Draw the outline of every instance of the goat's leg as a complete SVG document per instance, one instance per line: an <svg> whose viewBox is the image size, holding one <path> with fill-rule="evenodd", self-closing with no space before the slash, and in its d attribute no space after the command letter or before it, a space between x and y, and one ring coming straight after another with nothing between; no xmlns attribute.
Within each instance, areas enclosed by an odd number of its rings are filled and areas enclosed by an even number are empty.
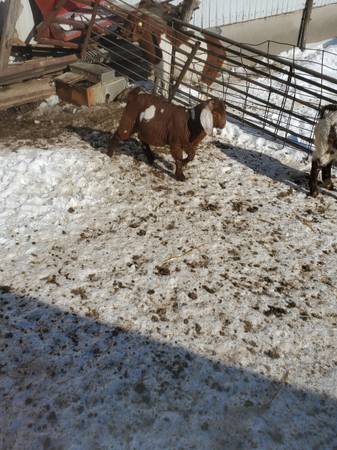
<svg viewBox="0 0 337 450"><path fill-rule="evenodd" d="M110 157L112 157L115 151L118 147L120 143L120 139L117 133L116 131L110 140L108 148L107 155Z"/></svg>
<svg viewBox="0 0 337 450"><path fill-rule="evenodd" d="M185 181L185 177L183 173L182 166L183 168L183 152L181 148L179 147L171 147L171 153L175 161L176 167L175 176L178 181Z"/></svg>
<svg viewBox="0 0 337 450"><path fill-rule="evenodd" d="M148 161L148 163L152 165L153 164L155 159L155 155L152 151L150 147L147 143L143 142L141 142L142 146L142 149Z"/></svg>
<svg viewBox="0 0 337 450"><path fill-rule="evenodd" d="M187 155L188 155L187 157L183 159L183 165L187 165L190 162L194 160L196 152L196 149L194 148L190 148L192 149L186 150Z"/></svg>
<svg viewBox="0 0 337 450"><path fill-rule="evenodd" d="M329 164L323 167L322 168L322 178L324 187L329 190L333 190L334 188L334 186L331 179L331 176L332 160Z"/></svg>
<svg viewBox="0 0 337 450"><path fill-rule="evenodd" d="M154 70L154 92L160 95L162 94L163 86L163 80L164 74L163 65L163 61L160 61L158 64L154 65L153 72Z"/></svg>
<svg viewBox="0 0 337 450"><path fill-rule="evenodd" d="M318 176L321 168L320 161L319 159L316 159L312 161L312 165L311 170L309 183L310 191L310 195L314 197L318 196Z"/></svg>
<svg viewBox="0 0 337 450"><path fill-rule="evenodd" d="M110 141L108 150L107 155L111 157L114 153L114 152L118 147L121 141L124 141L129 139L133 133L137 131L138 115L138 111L134 109L132 103L126 105L126 107L122 115L118 128Z"/></svg>
<svg viewBox="0 0 337 450"><path fill-rule="evenodd" d="M202 91L203 92L199 94L199 100L202 101L206 101L209 97L209 85L206 83L201 81L200 83L200 87Z"/></svg>
<svg viewBox="0 0 337 450"><path fill-rule="evenodd" d="M167 42L165 42L165 50L163 53L163 58L161 66L160 65L161 71L161 93L164 97L168 97L170 89L170 85L171 63L172 46Z"/></svg>

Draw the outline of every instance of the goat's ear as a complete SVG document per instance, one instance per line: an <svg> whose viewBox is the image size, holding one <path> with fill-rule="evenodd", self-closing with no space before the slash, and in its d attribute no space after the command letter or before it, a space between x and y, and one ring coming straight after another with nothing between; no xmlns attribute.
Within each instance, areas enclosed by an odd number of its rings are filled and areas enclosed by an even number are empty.
<svg viewBox="0 0 337 450"><path fill-rule="evenodd" d="M200 116L200 121L203 128L207 135L212 136L213 134L213 115L211 109L208 104L202 109Z"/></svg>

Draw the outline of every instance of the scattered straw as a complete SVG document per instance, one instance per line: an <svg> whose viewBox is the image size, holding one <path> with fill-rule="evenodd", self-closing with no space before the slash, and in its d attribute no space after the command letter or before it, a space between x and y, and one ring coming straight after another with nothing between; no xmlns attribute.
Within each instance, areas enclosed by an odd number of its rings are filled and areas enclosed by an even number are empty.
<svg viewBox="0 0 337 450"><path fill-rule="evenodd" d="M205 246L206 245L200 245L202 246L193 247L189 250L179 255L169 257L160 264L160 266L163 266L172 262L173 261L178 260L192 253L196 250L199 250Z"/></svg>
<svg viewBox="0 0 337 450"><path fill-rule="evenodd" d="M303 223L306 226L312 231L315 232L315 231L314 227L313 227L311 222L306 219L299 216L299 215L295 215L296 219Z"/></svg>

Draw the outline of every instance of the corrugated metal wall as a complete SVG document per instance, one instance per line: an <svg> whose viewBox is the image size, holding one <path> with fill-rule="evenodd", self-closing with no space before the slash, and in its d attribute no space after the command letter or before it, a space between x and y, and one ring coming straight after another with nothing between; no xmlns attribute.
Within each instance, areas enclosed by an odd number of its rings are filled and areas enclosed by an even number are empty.
<svg viewBox="0 0 337 450"><path fill-rule="evenodd" d="M315 0L314 4L316 4L314 5L318 7L321 6L325 6L331 4L337 3L336 0Z"/></svg>
<svg viewBox="0 0 337 450"><path fill-rule="evenodd" d="M241 22L291 11L303 8L304 0L235 0L202 0L200 10L196 12L194 20L196 24L201 24L201 26L207 28L227 24Z"/></svg>
<svg viewBox="0 0 337 450"><path fill-rule="evenodd" d="M195 25L207 28L256 19L303 9L305 5L305 0L201 0L201 7L196 13L193 21ZM337 3L337 0L315 0L314 5L316 7ZM128 4L137 4L139 0L129 0ZM181 2L178 0L174 0L173 5Z"/></svg>
<svg viewBox="0 0 337 450"><path fill-rule="evenodd" d="M303 9L305 5L305 0L230 0L201 0L201 7L196 13L194 19L194 24L207 28L256 19ZM336 0L315 0L314 5L316 7L323 6L334 3L337 3Z"/></svg>

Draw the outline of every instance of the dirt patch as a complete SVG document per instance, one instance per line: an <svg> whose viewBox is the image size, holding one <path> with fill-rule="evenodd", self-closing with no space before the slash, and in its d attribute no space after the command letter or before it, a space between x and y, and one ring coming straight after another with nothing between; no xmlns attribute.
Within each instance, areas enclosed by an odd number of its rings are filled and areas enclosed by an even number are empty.
<svg viewBox="0 0 337 450"><path fill-rule="evenodd" d="M23 144L28 145L36 145L39 141L47 139L49 144L62 143L61 136L68 132L78 134L85 139L93 133L101 131L108 133L117 126L122 110L121 104L115 103L107 105L102 105L89 108L85 107L79 107L69 104L61 103L55 106L45 108L39 104L30 104L0 112L0 130L1 142L14 150Z"/></svg>

